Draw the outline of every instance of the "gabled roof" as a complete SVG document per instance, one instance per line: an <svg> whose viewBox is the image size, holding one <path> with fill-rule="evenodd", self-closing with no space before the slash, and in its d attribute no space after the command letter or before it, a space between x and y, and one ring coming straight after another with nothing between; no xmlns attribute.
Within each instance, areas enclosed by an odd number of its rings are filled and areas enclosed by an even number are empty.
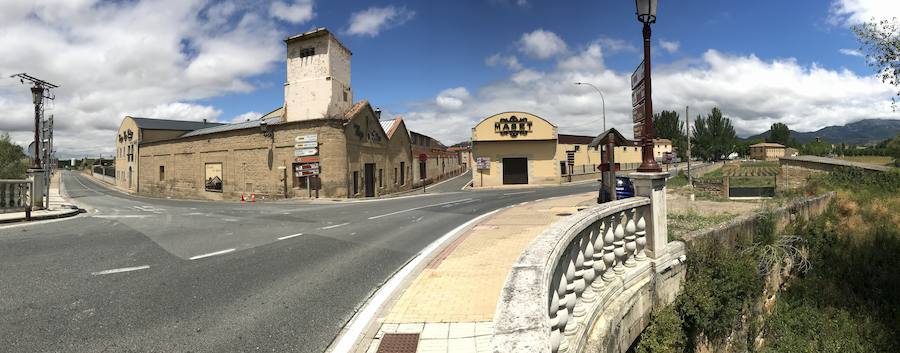
<svg viewBox="0 0 900 353"><path fill-rule="evenodd" d="M191 131L211 127L223 125L223 123L211 122L196 121L174 120L139 117L129 117L142 129L160 130Z"/></svg>
<svg viewBox="0 0 900 353"><path fill-rule="evenodd" d="M259 127L263 121L268 125L277 125L282 123L281 116L272 116L274 117L264 118L231 124L224 124L217 126L196 130L183 135L180 138L190 137L223 132L250 128Z"/></svg>
<svg viewBox="0 0 900 353"><path fill-rule="evenodd" d="M582 144L586 145L591 143L594 138L593 136L575 135L562 134L558 134L558 144Z"/></svg>
<svg viewBox="0 0 900 353"><path fill-rule="evenodd" d="M402 122L402 118L398 116L394 119L390 120L381 120L380 123L388 138L392 138L393 134Z"/></svg>
<svg viewBox="0 0 900 353"><path fill-rule="evenodd" d="M763 142L765 143L759 143L749 146L752 147L767 147L780 148L784 148L785 146L780 144L774 143L767 143Z"/></svg>

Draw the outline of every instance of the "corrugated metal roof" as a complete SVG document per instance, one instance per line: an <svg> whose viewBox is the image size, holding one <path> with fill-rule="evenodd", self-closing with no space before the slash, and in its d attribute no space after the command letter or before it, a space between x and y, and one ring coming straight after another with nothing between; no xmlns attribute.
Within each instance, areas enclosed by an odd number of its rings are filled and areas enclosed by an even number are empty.
<svg viewBox="0 0 900 353"><path fill-rule="evenodd" d="M391 135L390 131L398 121L397 119L393 119L391 120L381 120L380 123L385 133L389 136Z"/></svg>
<svg viewBox="0 0 900 353"><path fill-rule="evenodd" d="M223 125L223 123L212 122L194 121L174 120L139 117L131 117L141 129L162 130L167 130L190 131Z"/></svg>
<svg viewBox="0 0 900 353"><path fill-rule="evenodd" d="M279 116L272 117L263 119L247 121L233 124L228 124L206 128L192 131L180 137L184 138L223 132L243 129L250 128L259 127L261 122L264 121L269 125L276 125L281 124L281 117Z"/></svg>
<svg viewBox="0 0 900 353"><path fill-rule="evenodd" d="M558 134L558 144L584 144L586 145L591 143L594 138L593 136L574 135L562 134Z"/></svg>

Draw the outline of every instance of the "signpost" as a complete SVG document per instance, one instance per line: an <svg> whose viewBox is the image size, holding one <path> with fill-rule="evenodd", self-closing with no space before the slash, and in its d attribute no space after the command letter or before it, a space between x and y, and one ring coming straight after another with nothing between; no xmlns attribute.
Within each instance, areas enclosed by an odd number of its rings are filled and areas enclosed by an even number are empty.
<svg viewBox="0 0 900 353"><path fill-rule="evenodd" d="M295 149L294 153L295 157L297 157L314 156L318 154L318 150L315 148L311 148L307 149Z"/></svg>
<svg viewBox="0 0 900 353"><path fill-rule="evenodd" d="M477 157L476 160L476 165L478 170L489 170L490 168L490 157ZM483 188L483 172L480 172L481 185Z"/></svg>
<svg viewBox="0 0 900 353"><path fill-rule="evenodd" d="M295 177L300 177L305 178L305 181L308 197L312 197L311 190L312 179L317 178L320 174L320 167L318 153L318 139L317 134L307 134L305 135L299 135L295 137L294 154L294 173ZM317 189L317 198L318 196L318 187Z"/></svg>
<svg viewBox="0 0 900 353"><path fill-rule="evenodd" d="M643 127L645 116L645 103L646 99L644 83L644 62L642 61L631 76L632 96L632 103L633 109L632 113L634 132L634 140L639 141L643 139Z"/></svg>

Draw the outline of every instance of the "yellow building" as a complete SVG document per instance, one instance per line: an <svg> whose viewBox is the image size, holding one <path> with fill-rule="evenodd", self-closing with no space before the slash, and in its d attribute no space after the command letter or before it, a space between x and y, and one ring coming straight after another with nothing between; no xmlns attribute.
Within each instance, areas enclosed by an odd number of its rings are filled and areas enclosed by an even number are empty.
<svg viewBox="0 0 900 353"><path fill-rule="evenodd" d="M781 157L784 157L785 153L785 146L780 144L774 143L759 143L750 146L750 155L751 159L764 160L776 160Z"/></svg>

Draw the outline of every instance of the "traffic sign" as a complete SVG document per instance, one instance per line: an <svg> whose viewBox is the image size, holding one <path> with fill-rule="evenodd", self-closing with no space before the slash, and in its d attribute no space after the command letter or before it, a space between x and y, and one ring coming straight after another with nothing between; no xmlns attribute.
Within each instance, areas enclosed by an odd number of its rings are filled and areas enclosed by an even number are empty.
<svg viewBox="0 0 900 353"><path fill-rule="evenodd" d="M644 84L642 81L637 87L633 89L632 96L632 105L635 106L644 102L645 98L645 95Z"/></svg>
<svg viewBox="0 0 900 353"><path fill-rule="evenodd" d="M315 156L316 157L296 157L294 160L295 163L316 163L320 162L319 157Z"/></svg>
<svg viewBox="0 0 900 353"><path fill-rule="evenodd" d="M295 144L294 147L295 149L314 148L318 147L318 143L314 141L312 142L304 142Z"/></svg>
<svg viewBox="0 0 900 353"><path fill-rule="evenodd" d="M296 149L294 152L295 157L300 157L313 156L317 154L318 150L314 148L309 148L311 149Z"/></svg>
<svg viewBox="0 0 900 353"><path fill-rule="evenodd" d="M300 177L312 176L320 174L318 169L314 169L316 170L307 170L295 171L295 176Z"/></svg>
<svg viewBox="0 0 900 353"><path fill-rule="evenodd" d="M631 85L633 89L643 82L644 78L644 63L643 60L633 73L631 77Z"/></svg>
<svg viewBox="0 0 900 353"><path fill-rule="evenodd" d="M490 158L488 157L477 157L476 160L477 169L482 170L486 169L490 169Z"/></svg>
<svg viewBox="0 0 900 353"><path fill-rule="evenodd" d="M575 163L575 151L566 151L567 155L567 164L572 165L576 164Z"/></svg>
<svg viewBox="0 0 900 353"><path fill-rule="evenodd" d="M418 159L419 161L423 161L421 162L427 161L428 157L427 154L423 153L421 154L419 154Z"/></svg>
<svg viewBox="0 0 900 353"><path fill-rule="evenodd" d="M295 170L302 170L319 169L319 163L305 163L303 164L298 164L295 168Z"/></svg>
<svg viewBox="0 0 900 353"><path fill-rule="evenodd" d="M309 134L307 135L300 135L295 137L295 142L299 143L302 142L317 142L317 135L315 134Z"/></svg>

